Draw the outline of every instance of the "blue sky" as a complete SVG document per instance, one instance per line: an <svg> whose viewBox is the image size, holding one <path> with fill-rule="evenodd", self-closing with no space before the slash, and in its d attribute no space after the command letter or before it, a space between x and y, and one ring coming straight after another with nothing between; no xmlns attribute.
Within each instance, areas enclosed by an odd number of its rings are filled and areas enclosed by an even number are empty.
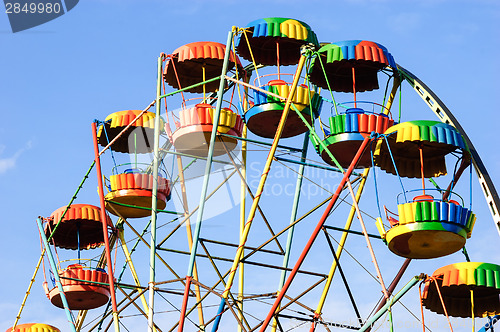
<svg viewBox="0 0 500 332"><path fill-rule="evenodd" d="M0 243L0 265L6 271L0 279L0 330L4 330L13 323L40 253L36 222L37 215L46 216L68 202L93 159L91 123L95 118L103 120L110 113L126 109L142 109L155 98L156 60L161 52L170 53L179 46L196 41L210 40L224 43L231 26L244 26L255 19L274 16L295 18L308 23L322 42L352 39L362 39L376 41L387 47L397 62L415 74L429 86L451 110L471 139L495 183L499 183L498 123L499 117L495 100L500 92L498 82L500 71L497 56L500 52L500 4L495 0L432 0L410 1L384 0L322 1L227 1L82 0L72 11L55 20L29 30L12 34L6 14L0 14L0 115L0 196L2 235ZM499 263L498 238L482 195L474 176L474 210L478 216L476 231L468 245L473 259ZM65 330L64 312L53 309L41 290L42 277L39 275L20 322L41 321L54 324ZM79 200L98 205L94 171ZM407 85L403 93L431 120L434 116ZM436 264L421 268L426 274L449 261L443 259Z"/></svg>

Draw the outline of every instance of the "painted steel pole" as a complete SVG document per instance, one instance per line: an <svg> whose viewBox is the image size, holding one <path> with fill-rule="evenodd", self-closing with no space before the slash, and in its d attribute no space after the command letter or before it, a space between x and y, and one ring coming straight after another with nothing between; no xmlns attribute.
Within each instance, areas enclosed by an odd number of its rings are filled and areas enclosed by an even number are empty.
<svg viewBox="0 0 500 332"><path fill-rule="evenodd" d="M412 259L408 258L406 258L397 274L387 289L388 294L392 294L397 286L404 273L409 265ZM387 302L388 300L389 299L384 297L377 308L376 307L375 312L379 311ZM367 330L367 332L371 331L371 330L370 326Z"/></svg>
<svg viewBox="0 0 500 332"><path fill-rule="evenodd" d="M325 285L316 310L315 309L314 317L316 320L320 316L335 273L338 265L336 261L339 261L347 239L348 233L347 231L344 231L338 244L337 249L335 253L336 258L332 263ZM365 168L355 197L356 202L359 202L362 193L364 188L369 171L369 168ZM347 219L344 229L350 230L356 211L355 207L352 206ZM311 327L315 326L314 321ZM311 328L311 332L315 329Z"/></svg>
<svg viewBox="0 0 500 332"><path fill-rule="evenodd" d="M290 225L296 220L302 185L305 166L303 163L299 168L297 176L296 185L293 204L292 209L290 220ZM285 250L285 254L282 267L287 268L289 261L293 239L294 231L294 225L289 230L287 237L287 241ZM308 133L305 133L304 138L303 147L301 157L301 162L305 162L307 155L308 146L309 140ZM279 291L283 287L286 277L286 269L284 269L281 275L279 287Z"/></svg>
<svg viewBox="0 0 500 332"><path fill-rule="evenodd" d="M84 323L84 321L88 312L88 310L80 310L76 319L76 327L79 332L81 330ZM106 251L102 252L97 263L96 268L104 268L106 265ZM117 238L115 233L112 233L110 238L109 239L109 244L110 248L113 248L116 242ZM123 223L123 219L120 218L115 225L116 229L117 228L121 227ZM101 326L103 322L101 321L99 326Z"/></svg>
<svg viewBox="0 0 500 332"><path fill-rule="evenodd" d="M240 242L243 235L244 231L246 211L246 197L247 193L246 182L246 172L247 150L247 142L242 140L242 167L240 171L242 176L241 180L240 197ZM239 313L238 313L240 321L242 321L244 317L243 314L243 305L244 283L244 262L240 262L239 267L238 292L238 301ZM245 124L242 133L242 137L246 139L247 133L247 128ZM241 324L238 324L238 332L242 332L243 330ZM244 256L244 251L242 251L242 256Z"/></svg>
<svg viewBox="0 0 500 332"><path fill-rule="evenodd" d="M290 285L307 255L325 222L345 185L347 182L354 168L368 144L370 140L370 137L365 137L349 167L345 172L342 179L330 201L325 211L319 221L310 238L297 261L281 291L278 295L272 307L263 323L260 330L261 332L265 331L269 323L280 304Z"/></svg>
<svg viewBox="0 0 500 332"><path fill-rule="evenodd" d="M188 298L189 294L190 286L192 280L196 256L201 227L206 199L214 151L215 142L220 116L225 81L224 76L228 69L231 47L231 42L233 35L234 27L228 34L222 71L217 97L216 109L214 113L213 124L210 140L207 159L201 192L199 206L193 238L193 245L191 252L187 275L186 276L186 282L183 300L180 315L178 330L179 332L183 331Z"/></svg>
<svg viewBox="0 0 500 332"><path fill-rule="evenodd" d="M121 243L121 245L126 261L127 265L128 265L136 286L140 287L141 286L135 267L131 258L131 254L128 248L127 243L125 240L123 228L119 228L118 230L117 228L118 237ZM144 294L143 293L140 297L143 307L145 312L148 313L149 308ZM137 288L137 291L140 292L142 288Z"/></svg>
<svg viewBox="0 0 500 332"><path fill-rule="evenodd" d="M348 235L346 230L342 235L335 254L337 258L332 263L321 297L316 310L314 318L316 319L320 316L335 273L337 268L337 261L339 261ZM392 107L396 94L401 82L398 76L395 76L392 89L383 112L383 113L387 115ZM365 168L362 175L362 178L355 196L356 203L359 203L367 178L369 174L370 168ZM353 219L356 213L356 207L352 206L347 219L344 229L349 230L352 224ZM334 157L328 149L325 149L331 158ZM315 325L313 321L310 331L314 331ZM393 286L396 287L397 283Z"/></svg>
<svg viewBox="0 0 500 332"><path fill-rule="evenodd" d="M72 317L63 288L59 275L55 261L53 256L43 228L42 221L41 217L38 217L37 220L38 227L41 235L42 241L44 245L51 268L53 272L56 284L58 288L61 299L66 315L68 322L71 327L71 331L76 332L75 324Z"/></svg>
<svg viewBox="0 0 500 332"><path fill-rule="evenodd" d="M97 138L97 131L96 122L92 122L92 130L94 145L95 159L98 182L98 190L100 201L100 216L102 224L104 242L105 244L105 251L106 259L108 270L108 279L111 297L112 306L113 312L113 316L114 326L115 332L120 332L117 306L115 289L114 282L114 278L109 240L107 226L107 217L105 207L103 179L101 170L100 157Z"/></svg>
<svg viewBox="0 0 500 332"><path fill-rule="evenodd" d="M182 157L178 155L176 157L178 168L178 175L181 188L181 194L183 205L185 225L187 235L188 245L190 252L192 249L193 243L193 239L191 227L191 222L189 216L189 209L188 200L185 182L184 172L184 168L182 162ZM198 303L198 313L200 329L203 330L205 325L204 320L201 294L200 287L197 283L195 286L195 291L196 299ZM197 267L195 262L193 270L193 276L194 280L198 281L198 276Z"/></svg>
<svg viewBox="0 0 500 332"><path fill-rule="evenodd" d="M31 279L27 290L24 297L20 308L16 317L16 319L12 327L12 332L14 332L17 325L21 317L22 312L26 303L28 296L35 281L36 276L39 270L41 264L43 260L45 253L45 247L42 251L41 255L37 264L35 270Z"/></svg>
<svg viewBox="0 0 500 332"><path fill-rule="evenodd" d="M275 153L284 128L285 123L291 106L291 101L295 93L306 58L306 55L302 54L298 63L291 88L283 110L281 118L276 131L275 136L266 161L257 190L250 209L245 226L233 263L224 292L223 292L217 315L214 321L212 332L217 331L223 311L224 311L225 303L234 280L238 265L242 257L242 253L259 203Z"/></svg>
<svg viewBox="0 0 500 332"><path fill-rule="evenodd" d="M154 130L153 169L153 183L152 192L151 215L151 221L150 260L150 274L148 286L149 290L148 330L150 332L152 332L154 328L154 292L155 278L156 270L155 272L156 254L156 242L157 206L158 177L159 161L159 139L161 128L160 129L161 95L162 63L165 56L163 53L158 58L157 85L155 111L156 109Z"/></svg>
<svg viewBox="0 0 500 332"><path fill-rule="evenodd" d="M373 263L376 270L378 279L380 284L382 288L382 292L387 300L389 298L389 294L385 286L379 266L372 246L364 222L359 206L355 200L354 202L354 206L356 210L358 220L360 221L361 229L362 227L362 232L365 238L370 254ZM350 192L353 198L355 195L351 183L347 180L347 185Z"/></svg>
<svg viewBox="0 0 500 332"><path fill-rule="evenodd" d="M296 219L300 197L302 185L303 176L305 168L305 164L301 164L298 171L294 196L291 215L290 220L290 224L293 224ZM278 292L281 291L286 279L286 269L288 266L291 250L293 240L294 230L294 224L289 230L287 236L287 241L285 249L285 254L282 265L283 269L281 275L278 287ZM309 141L308 132L304 133L304 139L301 157L301 162L304 163L307 157L307 150ZM275 332L277 327L277 321L275 320L272 327L272 331Z"/></svg>
<svg viewBox="0 0 500 332"><path fill-rule="evenodd" d="M388 311L392 305L396 302L403 296L415 285L421 280L422 280L423 276L414 276L407 285L405 285L401 291L397 293L391 301L387 302L384 306L365 322L365 324L358 330L361 332L367 331L368 329L372 327L374 323Z"/></svg>

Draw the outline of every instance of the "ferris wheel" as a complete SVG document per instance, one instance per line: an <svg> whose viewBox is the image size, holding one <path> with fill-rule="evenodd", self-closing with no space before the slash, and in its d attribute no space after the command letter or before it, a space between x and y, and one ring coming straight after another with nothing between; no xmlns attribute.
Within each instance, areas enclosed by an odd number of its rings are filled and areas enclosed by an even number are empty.
<svg viewBox="0 0 500 332"><path fill-rule="evenodd" d="M255 20L243 28L235 27L228 33L226 44L207 41L189 43L159 56L156 98L144 110L121 110L92 123L95 156L69 204L54 208L52 215L38 219L42 252L34 273L43 272L47 303L61 309L70 328L54 327L48 322L22 323L22 310L35 278L31 282L11 331L135 331L283 331L392 330L411 319L412 326L431 331L426 315L443 315L453 330L450 317L468 317L472 326L490 330L500 315L500 266L494 262L471 262L465 248L476 223L470 184L478 179L491 210L495 228L500 234L499 198L484 165L462 127L438 97L416 76L398 64L386 47L373 41L353 40L322 43L308 24L297 20L277 17ZM406 82L439 118L421 118L424 111L409 115L400 90ZM462 251L461 261L413 276L404 275L409 266ZM96 204L78 203L78 194L89 176L96 176L98 183ZM421 290L413 308L402 304L413 287Z"/></svg>

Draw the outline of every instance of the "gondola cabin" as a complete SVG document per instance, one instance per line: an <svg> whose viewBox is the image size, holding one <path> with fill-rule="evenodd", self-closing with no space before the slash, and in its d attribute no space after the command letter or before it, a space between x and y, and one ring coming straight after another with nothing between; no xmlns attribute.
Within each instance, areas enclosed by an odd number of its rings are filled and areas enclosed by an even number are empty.
<svg viewBox="0 0 500 332"><path fill-rule="evenodd" d="M289 97L291 89L291 83L279 79L272 80L259 88L271 94L254 89L254 96L253 105L245 114L245 118L248 129L257 136L268 138L274 138L279 123L285 106L285 101ZM309 130L301 118L296 112L300 112L305 120L312 125L313 121L318 118L321 109L322 101L321 97L313 90L304 85L298 85L291 99L291 108L284 126L281 137L285 138L296 136Z"/></svg>
<svg viewBox="0 0 500 332"><path fill-rule="evenodd" d="M343 168L347 168L350 164L359 148L365 137L370 136L372 132L381 134L394 124L394 120L384 113L376 113L372 111L366 111L359 107L354 108L349 108L345 111L329 118L329 129L325 138L321 144L315 144L316 148L322 159L327 163L333 166L337 165L330 156L330 153ZM368 149L364 151L355 167L358 168L372 167L372 160L370 151Z"/></svg>
<svg viewBox="0 0 500 332"><path fill-rule="evenodd" d="M270 70L276 69L276 72L272 73L273 79L267 82L263 81L264 76L259 76L255 85L262 90L253 90L253 106L247 110L244 117L249 130L257 136L268 138L274 138L285 105L285 101L290 94L291 88L291 83L284 80L287 74L281 73L281 66L297 65L301 55L301 48L306 45L315 50L319 45L316 35L306 23L294 19L274 17L254 20L240 34L236 42L237 53L243 58L254 63L268 66ZM287 118L281 137L285 138L298 135L308 130L303 121L295 112L300 112L307 122L311 124L319 115L321 99L315 90L305 85L299 85L291 98L292 105Z"/></svg>
<svg viewBox="0 0 500 332"><path fill-rule="evenodd" d="M472 231L476 217L469 209L455 201L445 201L434 198L430 195L418 195L410 202L398 204L398 219L387 214L391 227L387 232L383 230L381 235L387 243L388 247L393 253L406 258L423 259L442 257L453 253L463 248Z"/></svg>
<svg viewBox="0 0 500 332"><path fill-rule="evenodd" d="M214 125L213 121L215 109L209 104L202 103L190 108L180 111L180 120L176 130L172 136L173 141L176 151L190 155L205 157L208 155L209 146L212 130ZM243 122L240 116L227 107L221 110L219 121L217 128L218 135L215 140L214 153L215 156L227 153L235 149L238 143L238 137L241 137L243 128Z"/></svg>
<svg viewBox="0 0 500 332"><path fill-rule="evenodd" d="M115 215L125 218L138 218L151 216L151 208L153 192L153 176L138 169L128 169L123 173L111 175L109 186L110 192L106 194L105 198L106 206L106 210ZM157 208L161 210L165 208L167 202L170 198L170 185L169 181L161 176L158 176L157 203Z"/></svg>
<svg viewBox="0 0 500 332"><path fill-rule="evenodd" d="M65 269L58 272L60 277L66 299L70 310L87 310L97 308L105 304L109 301L110 293L108 284L108 274L102 269L87 268L79 264L72 264ZM59 291L58 287L53 287L47 294L52 304L60 308L64 308Z"/></svg>
<svg viewBox="0 0 500 332"><path fill-rule="evenodd" d="M447 124L435 121L423 121L406 122L395 125L386 130L384 134L386 138L380 138L377 143L374 154L374 163L384 171L401 177L416 178L420 177L422 181L421 195L411 198L412 191L403 191L404 201L400 203L398 195L398 213L394 214L386 209L386 215L391 227L386 232L380 217L377 222L378 229L391 251L400 256L411 258L424 259L442 257L460 250L471 235L476 218L470 207L465 207L464 202L459 203L455 199L450 199L451 195L459 196L450 190L459 178L459 172L455 173L448 189L444 190L439 188L426 190L424 179L441 176L447 174L445 157L452 153L460 155L465 167L470 165L470 154L462 137L455 128ZM439 194L435 195L428 194L435 191Z"/></svg>
<svg viewBox="0 0 500 332"><path fill-rule="evenodd" d="M422 297L422 303L428 310L441 314L445 314L445 309L449 316L466 318L469 317L481 317L492 316L500 314L500 266L495 264L475 262L463 262L445 266L440 268L433 273L432 277L426 281Z"/></svg>
<svg viewBox="0 0 500 332"><path fill-rule="evenodd" d="M345 168L349 166L364 138L374 133L381 134L394 124L389 111L383 106L372 101L358 101L357 94L362 92L375 90L379 88L378 73L384 70L391 72L396 71L397 67L393 57L384 46L374 42L363 40L348 40L323 45L317 52L317 56L312 61L308 72L310 81L317 86L327 90L333 98L333 92L352 93L353 102L337 104L332 100L335 112L329 119L329 129L323 129L325 136L322 142L314 142L317 151L325 162L331 165ZM372 166L371 153L365 150L355 168L364 168Z"/></svg>
<svg viewBox="0 0 500 332"><path fill-rule="evenodd" d="M140 110L126 110L110 114L105 120L102 126L100 126L97 135L98 142L101 146L105 146L112 142L110 149L117 152L126 153L149 153L153 151L154 142L153 141L155 121L155 113L148 111L144 112ZM162 131L164 127L164 121L160 116L160 130ZM125 128L129 128L125 132L121 133Z"/></svg>

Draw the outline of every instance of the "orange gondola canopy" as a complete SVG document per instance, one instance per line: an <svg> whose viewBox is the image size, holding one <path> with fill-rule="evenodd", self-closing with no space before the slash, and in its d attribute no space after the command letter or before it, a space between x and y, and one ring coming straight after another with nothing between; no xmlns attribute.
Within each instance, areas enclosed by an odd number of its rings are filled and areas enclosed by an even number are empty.
<svg viewBox="0 0 500 332"><path fill-rule="evenodd" d="M66 206L60 208L53 212L45 225L45 232L48 237L51 233L56 228L53 238L54 243L58 247L66 249L92 249L98 247L104 243L104 239L99 207L87 204L73 204L66 210ZM106 215L107 221L108 229L113 227L111 219ZM61 219L64 213L64 217Z"/></svg>
<svg viewBox="0 0 500 332"><path fill-rule="evenodd" d="M219 76L222 72L226 46L217 42L203 41L201 42L195 42L184 45L178 48L169 56L163 72L163 77L167 84L176 89L185 88L190 86ZM232 70L233 68L237 67L240 77L244 74L243 68L238 58L233 51L230 51L228 70ZM205 84L204 83L205 91L209 92L213 92L217 90L219 86L219 79ZM187 90L188 92L197 93L204 92L202 84Z"/></svg>

